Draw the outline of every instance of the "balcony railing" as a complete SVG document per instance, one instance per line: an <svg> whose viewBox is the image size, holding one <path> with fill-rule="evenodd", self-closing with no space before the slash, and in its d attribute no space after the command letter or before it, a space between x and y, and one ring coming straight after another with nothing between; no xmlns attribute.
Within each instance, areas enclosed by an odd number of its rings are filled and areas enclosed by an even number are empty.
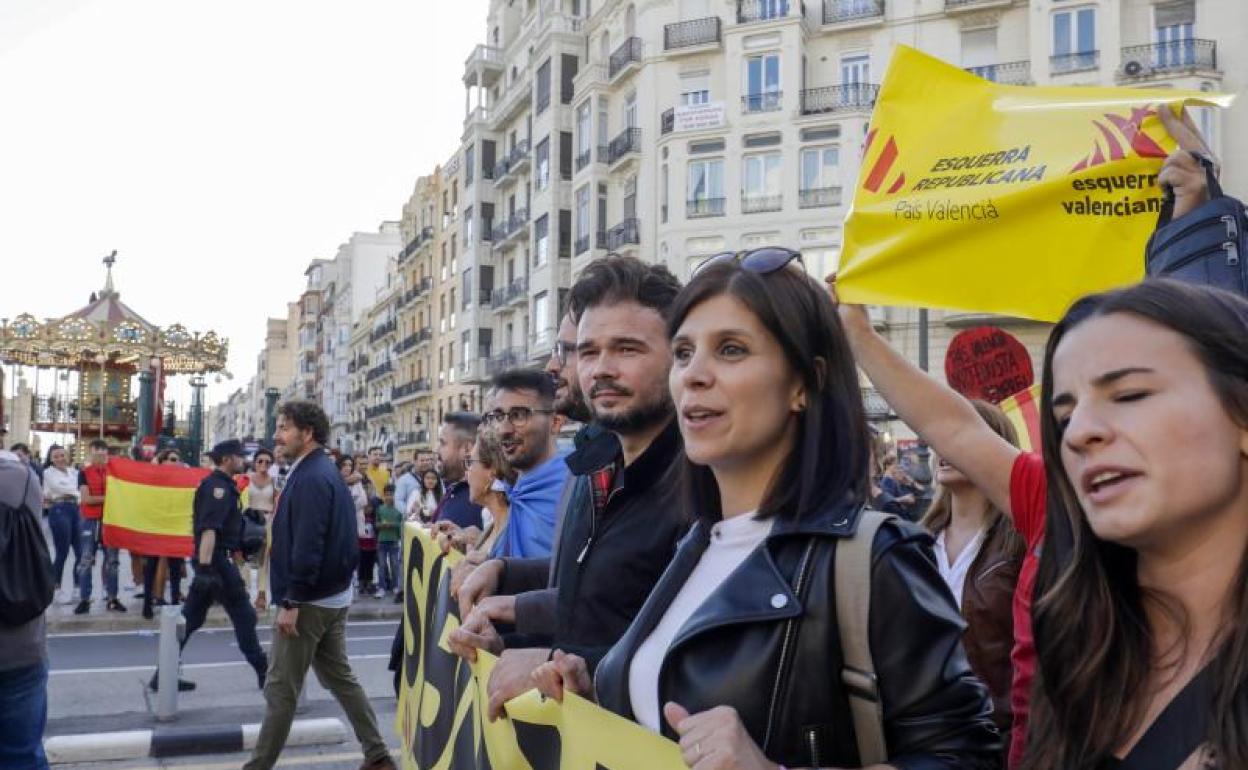
<svg viewBox="0 0 1248 770"><path fill-rule="evenodd" d="M397 328L397 322L394 320L390 320L373 328L369 336L370 344L395 332Z"/></svg>
<svg viewBox="0 0 1248 770"><path fill-rule="evenodd" d="M660 126L660 130L661 134L665 135L672 132L674 129L674 108L670 108L661 113Z"/></svg>
<svg viewBox="0 0 1248 770"><path fill-rule="evenodd" d="M720 43L721 38L721 19L717 16L679 22L666 25L664 29L664 49L669 50Z"/></svg>
<svg viewBox="0 0 1248 770"><path fill-rule="evenodd" d="M1181 71L1217 69L1216 41L1204 39L1185 39L1162 43L1123 47L1122 52L1122 66L1118 76L1128 79L1144 78Z"/></svg>
<svg viewBox="0 0 1248 770"><path fill-rule="evenodd" d="M420 341L418 333L412 333L395 345L394 353L400 356L415 348Z"/></svg>
<svg viewBox="0 0 1248 770"><path fill-rule="evenodd" d="M641 142L641 128L627 128L612 140L609 146L608 164L615 163L630 153L640 152Z"/></svg>
<svg viewBox="0 0 1248 770"><path fill-rule="evenodd" d="M582 170L589 165L592 159L592 150L587 148L576 156L575 163L575 170L578 172Z"/></svg>
<svg viewBox="0 0 1248 770"><path fill-rule="evenodd" d="M507 288L505 302L509 304L521 299L527 299L528 283L528 276L519 276L512 280Z"/></svg>
<svg viewBox="0 0 1248 770"><path fill-rule="evenodd" d="M491 298L492 290L488 288L480 288L478 294L478 305L483 308L488 308L491 304Z"/></svg>
<svg viewBox="0 0 1248 770"><path fill-rule="evenodd" d="M517 143L506 157L497 161L493 168L493 181L497 185L503 182L512 172L517 170L523 164L529 160L530 141L526 139Z"/></svg>
<svg viewBox="0 0 1248 770"><path fill-rule="evenodd" d="M586 234L578 236L575 241L574 253L577 255L584 253L590 249L590 236L587 232Z"/></svg>
<svg viewBox="0 0 1248 770"><path fill-rule="evenodd" d="M1005 84L1023 85L1031 83L1030 62L1024 60L1007 63L966 67L967 71L980 77L995 82Z"/></svg>
<svg viewBox="0 0 1248 770"><path fill-rule="evenodd" d="M841 204L842 198L842 187L830 187L814 188L799 190L799 208L812 208L833 207Z"/></svg>
<svg viewBox="0 0 1248 770"><path fill-rule="evenodd" d="M393 372L393 367L392 362L387 361L368 370L365 377L366 381L370 383Z"/></svg>
<svg viewBox="0 0 1248 770"><path fill-rule="evenodd" d="M785 17L789 15L789 0L738 0L737 13L737 23L742 24L766 21Z"/></svg>
<svg viewBox="0 0 1248 770"><path fill-rule="evenodd" d="M703 198L686 201L686 217L692 219L724 216L726 207L726 198L722 197Z"/></svg>
<svg viewBox="0 0 1248 770"><path fill-rule="evenodd" d="M823 7L822 20L825 25L873 19L882 19L884 15L884 0L824 0Z"/></svg>
<svg viewBox="0 0 1248 770"><path fill-rule="evenodd" d="M1093 70L1099 68L1099 51L1087 51L1067 54L1056 55L1050 56L1050 69L1053 74L1065 74Z"/></svg>
<svg viewBox="0 0 1248 770"><path fill-rule="evenodd" d="M420 393L429 391L431 388L429 379L424 378L420 378L395 387L391 389L391 401L398 401Z"/></svg>
<svg viewBox="0 0 1248 770"><path fill-rule="evenodd" d="M801 95L801 112L805 115L860 110L870 110L874 106L879 90L879 85L867 83L856 83L846 85L832 86L802 90Z"/></svg>
<svg viewBox="0 0 1248 770"><path fill-rule="evenodd" d="M1001 5L1009 5L1012 0L945 0L945 9L951 12L966 9L973 9L981 7L991 7Z"/></svg>
<svg viewBox="0 0 1248 770"><path fill-rule="evenodd" d="M527 226L529 215L527 208L519 208L506 220L501 222L493 228L492 239L495 247L501 247L504 242L521 231Z"/></svg>
<svg viewBox="0 0 1248 770"><path fill-rule="evenodd" d="M398 257L398 262L402 264L420 249L420 247L432 239L433 235L433 228L430 226L426 226L408 243Z"/></svg>
<svg viewBox="0 0 1248 770"><path fill-rule="evenodd" d="M741 97L742 111L746 113L758 113L776 111L781 109L783 95L781 91L774 91L764 93L748 94Z"/></svg>
<svg viewBox="0 0 1248 770"><path fill-rule="evenodd" d="M783 210L783 196L779 194L766 195L760 194L743 194L741 200L742 213L748 214L752 213L773 212Z"/></svg>
<svg viewBox="0 0 1248 770"><path fill-rule="evenodd" d="M466 68L472 68L478 66L487 67L493 69L497 69L503 67L503 55L501 49L483 44L478 44L465 62Z"/></svg>
<svg viewBox="0 0 1248 770"><path fill-rule="evenodd" d="M370 420L393 414L394 410L394 403L387 402L374 406L365 408L365 415L366 419Z"/></svg>
<svg viewBox="0 0 1248 770"><path fill-rule="evenodd" d="M599 230L595 234L595 249L606 250L608 240L606 231Z"/></svg>
<svg viewBox="0 0 1248 770"><path fill-rule="evenodd" d="M415 431L399 432L395 434L395 442L397 446L409 446L424 445L429 443L429 433L425 430Z"/></svg>
<svg viewBox="0 0 1248 770"><path fill-rule="evenodd" d="M520 347L516 347L502 351L490 358L488 364L488 372L492 375L505 370L526 365L528 356L527 349Z"/></svg>
<svg viewBox="0 0 1248 770"><path fill-rule="evenodd" d="M607 235L607 250L616 251L627 245L636 245L640 244L639 220L635 218L630 218L611 228Z"/></svg>
<svg viewBox="0 0 1248 770"><path fill-rule="evenodd" d="M630 37L621 44L611 55L609 61L609 78L613 80L631 64L641 60L642 42L639 37Z"/></svg>
<svg viewBox="0 0 1248 770"><path fill-rule="evenodd" d="M430 291L431 291L433 282L431 277L427 276L421 279L420 279L415 288L417 289L418 295L422 295Z"/></svg>
<svg viewBox="0 0 1248 770"><path fill-rule="evenodd" d="M417 342L419 344L430 342L433 335L432 326L425 326L416 332Z"/></svg>

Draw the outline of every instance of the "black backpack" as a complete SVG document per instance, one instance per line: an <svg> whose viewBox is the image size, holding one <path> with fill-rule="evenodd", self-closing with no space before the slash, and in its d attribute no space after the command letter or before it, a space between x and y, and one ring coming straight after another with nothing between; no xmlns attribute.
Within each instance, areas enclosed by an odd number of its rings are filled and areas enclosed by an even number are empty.
<svg viewBox="0 0 1248 770"><path fill-rule="evenodd" d="M1146 274L1151 277L1168 277L1192 283L1214 286L1248 297L1248 220L1244 203L1225 195L1215 175L1212 160L1198 153L1191 153L1205 170L1210 200L1177 220L1173 220L1174 199L1171 191L1167 189L1156 231L1150 236L1146 249Z"/></svg>
<svg viewBox="0 0 1248 770"><path fill-rule="evenodd" d="M51 560L37 515L24 503L16 509L0 501L0 625L14 627L26 624L43 613L53 600L55 585Z"/></svg>

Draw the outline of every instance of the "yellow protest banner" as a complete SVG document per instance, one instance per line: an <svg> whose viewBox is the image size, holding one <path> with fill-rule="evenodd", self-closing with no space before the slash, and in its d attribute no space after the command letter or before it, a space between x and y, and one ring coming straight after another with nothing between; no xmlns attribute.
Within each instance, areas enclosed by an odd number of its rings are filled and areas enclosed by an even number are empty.
<svg viewBox="0 0 1248 770"><path fill-rule="evenodd" d="M1032 87L995 84L908 47L898 46L883 82L864 145L863 162L846 225L836 288L843 301L991 312L1049 321L1057 320L1073 300L1085 294L1133 283L1143 276L1145 243L1157 220L1162 197L1156 179L1163 160L1175 147L1156 113L1184 103L1228 107L1232 97L1184 90L1086 87Z"/></svg>
<svg viewBox="0 0 1248 770"><path fill-rule="evenodd" d="M395 728L402 738L402 763L404 770L676 770L686 768L676 744L572 694L561 704L543 699L535 689L507 703L508 717L491 723L487 718L487 683L496 659L482 652L475 664L468 665L450 651L446 638L459 626L458 607L449 595L450 569L463 559L455 551L445 557L424 528L408 523L404 531L405 601L403 667Z"/></svg>

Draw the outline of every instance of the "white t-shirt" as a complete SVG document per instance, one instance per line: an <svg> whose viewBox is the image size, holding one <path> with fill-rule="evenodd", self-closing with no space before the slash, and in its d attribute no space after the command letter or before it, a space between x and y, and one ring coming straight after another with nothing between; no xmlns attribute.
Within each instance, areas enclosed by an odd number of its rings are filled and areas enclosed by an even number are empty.
<svg viewBox="0 0 1248 770"><path fill-rule="evenodd" d="M62 470L54 466L49 466L44 470L43 481L43 490L46 498L55 499L70 497L77 501L80 497L80 484L78 471L71 467Z"/></svg>
<svg viewBox="0 0 1248 770"><path fill-rule="evenodd" d="M970 568L977 557L983 545L986 533L986 529L981 529L963 549L951 565L945 545L946 530L942 530L936 537L934 550L940 574L951 590L959 608L961 610L965 582Z"/></svg>
<svg viewBox="0 0 1248 770"><path fill-rule="evenodd" d="M637 722L656 732L660 732L662 716L658 690L659 669L666 654L682 627L705 601L767 537L774 523L770 520L757 521L751 511L717 523L712 527L709 545L677 595L651 634L638 649L631 663L629 673L629 692L633 712Z"/></svg>

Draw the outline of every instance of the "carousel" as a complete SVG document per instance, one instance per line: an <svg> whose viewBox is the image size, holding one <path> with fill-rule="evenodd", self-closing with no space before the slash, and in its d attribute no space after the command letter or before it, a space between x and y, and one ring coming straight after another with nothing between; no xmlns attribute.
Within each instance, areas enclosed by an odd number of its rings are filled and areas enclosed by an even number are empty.
<svg viewBox="0 0 1248 770"><path fill-rule="evenodd" d="M198 457L203 441L205 375L226 374L228 343L214 332L193 333L180 324L157 327L122 302L113 282L112 269L117 257L115 251L104 259L106 277L102 290L92 294L86 306L58 318L39 319L31 312L0 320L0 383L8 382L0 406L8 405L11 414L0 416L0 425L7 425L6 445L21 441L37 447L39 434L51 434L56 442L72 447L75 459L82 459L91 439L105 439L114 453L127 453L135 447L145 454L152 454L160 442L181 444L188 459ZM186 430L175 436L171 419L163 410L170 377L189 377L191 395ZM137 398L131 386L138 379Z"/></svg>

